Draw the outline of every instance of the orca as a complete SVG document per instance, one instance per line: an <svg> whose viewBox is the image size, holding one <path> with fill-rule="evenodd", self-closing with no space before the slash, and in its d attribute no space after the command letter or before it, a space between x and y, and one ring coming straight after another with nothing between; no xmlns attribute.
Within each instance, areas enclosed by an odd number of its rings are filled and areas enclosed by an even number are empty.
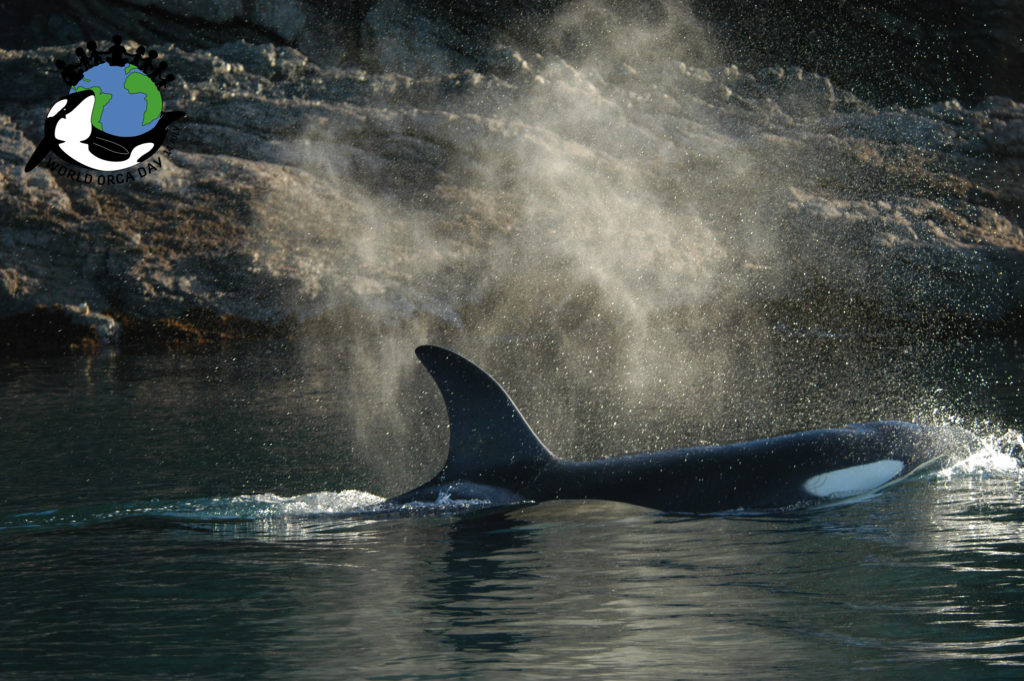
<svg viewBox="0 0 1024 681"><path fill-rule="evenodd" d="M26 165L25 172L31 171L52 151L66 160L81 166L102 172L115 172L133 167L148 158L159 149L165 138L168 125L185 116L184 112L176 111L163 113L153 128L135 137L118 137L93 127L92 114L96 95L91 89L72 93L54 103L48 111L44 129L44 135Z"/></svg>
<svg viewBox="0 0 1024 681"><path fill-rule="evenodd" d="M948 429L888 421L793 433L758 440L579 461L558 458L543 445L502 387L486 372L453 351L430 345L418 347L415 353L431 375L444 398L450 423L448 458L438 474L423 485L387 500L388 505L459 500L482 500L502 507L564 499L599 499L626 503L673 513L702 514L780 512L856 498L906 478L962 449L967 441Z"/></svg>

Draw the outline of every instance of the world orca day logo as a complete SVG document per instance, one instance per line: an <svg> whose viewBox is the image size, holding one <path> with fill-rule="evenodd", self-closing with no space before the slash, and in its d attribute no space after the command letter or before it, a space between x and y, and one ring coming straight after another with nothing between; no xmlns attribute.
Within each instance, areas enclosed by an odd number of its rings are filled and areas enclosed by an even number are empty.
<svg viewBox="0 0 1024 681"><path fill-rule="evenodd" d="M115 35L107 51L99 50L94 40L75 50L76 63L55 59L55 65L69 89L68 94L55 102L46 115L43 138L26 164L25 171L30 172L51 155L85 170L78 170L50 158L44 165L59 174L87 184L124 184L163 168L163 159L155 154L165 142L170 125L186 115L180 111L163 112L161 89L174 80L165 61L157 62L158 53L140 45L132 54L122 45L121 37Z"/></svg>

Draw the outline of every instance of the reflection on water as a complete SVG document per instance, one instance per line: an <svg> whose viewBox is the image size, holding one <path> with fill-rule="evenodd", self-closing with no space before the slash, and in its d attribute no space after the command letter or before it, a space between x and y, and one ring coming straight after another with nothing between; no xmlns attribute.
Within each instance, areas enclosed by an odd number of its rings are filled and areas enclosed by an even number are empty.
<svg viewBox="0 0 1024 681"><path fill-rule="evenodd" d="M330 677L341 669L356 678L480 678L529 670L541 679L583 674L599 678L677 678L681 668L692 678L763 678L765 673L808 677L824 666L846 679L883 669L902 678L969 678L992 665L1024 664L1024 614L1018 594L1024 579L1024 489L1019 469L973 471L919 479L859 504L776 518L683 518L605 502L557 502L513 511L427 517L338 516L324 509L368 500L357 495L324 493L291 499L249 498L187 504L49 533L7 533L12 587L3 598L9 631L24 647L11 670L30 669L42 658L58 676L90 664L100 672L160 675L170 654L183 670ZM228 661L208 649L208 641L231 653ZM959 659L959 675L945 665Z"/></svg>
<svg viewBox="0 0 1024 681"><path fill-rule="evenodd" d="M334 395L314 370L271 354L247 357L79 359L9 367L1 400L6 448L0 455L0 578L0 676L5 679L176 678L536 678L655 679L866 678L934 679L1018 678L1024 665L1024 487L1017 383L1003 383L1008 398L981 392L974 411L995 400L1000 417L974 428L980 446L946 469L884 491L857 504L773 517L676 517L605 502L556 502L506 511L378 512L382 495L405 481L383 440L375 454L347 446L354 429L344 416L350 398ZM422 439L420 481L432 474L445 445L433 387L423 382L424 421L434 424ZM959 369L946 380L928 379L961 402L972 388L957 384ZM990 371L1005 377L1008 365L995 363ZM757 408L787 410L782 402Z"/></svg>
<svg viewBox="0 0 1024 681"><path fill-rule="evenodd" d="M14 677L45 667L56 678L70 678L86 667L100 674L172 678L176 673L216 673L225 677L368 678L492 678L526 672L532 677L660 678L717 678L812 677L825 667L837 678L859 678L882 669L898 678L973 678L1024 661L1022 485L1018 476L923 480L892 489L860 504L777 518L682 518L604 502L558 502L507 512L427 517L307 517L241 521L147 518L49 532L4 534L7 587L0 602L8 616L1 640L18 642L18 653L1 664Z"/></svg>

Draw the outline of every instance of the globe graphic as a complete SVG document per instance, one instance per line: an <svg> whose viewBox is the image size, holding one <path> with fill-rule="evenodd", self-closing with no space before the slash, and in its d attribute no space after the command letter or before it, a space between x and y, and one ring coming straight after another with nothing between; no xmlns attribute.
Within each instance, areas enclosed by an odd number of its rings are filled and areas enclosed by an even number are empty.
<svg viewBox="0 0 1024 681"><path fill-rule="evenodd" d="M159 119L163 104L161 95L153 81L134 65L116 66L104 63L93 67L86 71L80 81L70 89L70 93L91 89L96 95L92 116L92 126L109 134L121 137L135 137L152 129Z"/></svg>

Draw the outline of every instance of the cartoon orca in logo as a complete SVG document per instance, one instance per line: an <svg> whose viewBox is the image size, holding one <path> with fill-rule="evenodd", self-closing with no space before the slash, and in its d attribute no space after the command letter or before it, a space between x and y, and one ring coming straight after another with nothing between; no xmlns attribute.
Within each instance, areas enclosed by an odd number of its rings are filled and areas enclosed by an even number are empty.
<svg viewBox="0 0 1024 681"><path fill-rule="evenodd" d="M26 165L25 172L31 171L52 151L69 161L102 172L114 172L133 167L157 151L165 139L167 128L171 123L185 116L184 112L178 111L164 113L152 129L140 135L132 137L115 136L93 127L92 118L95 96L94 91L86 90L73 93L57 101L50 109L47 115L44 136Z"/></svg>

